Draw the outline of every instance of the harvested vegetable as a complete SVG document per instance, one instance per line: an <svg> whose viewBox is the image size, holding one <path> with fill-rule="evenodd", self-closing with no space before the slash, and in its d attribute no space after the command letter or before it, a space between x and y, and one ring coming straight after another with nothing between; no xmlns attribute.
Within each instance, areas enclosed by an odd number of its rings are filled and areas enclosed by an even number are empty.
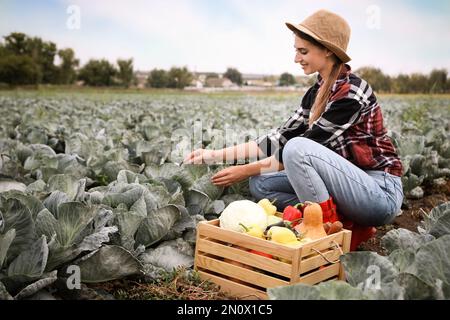
<svg viewBox="0 0 450 320"><path fill-rule="evenodd" d="M329 231L328 229L327 234L328 235L334 234L339 232L343 229L343 225L342 222L338 221L335 222L330 225Z"/></svg>
<svg viewBox="0 0 450 320"><path fill-rule="evenodd" d="M267 224L270 225L274 225L283 221L283 219L282 218L275 215L269 215L267 218Z"/></svg>
<svg viewBox="0 0 450 320"><path fill-rule="evenodd" d="M272 204L277 200L273 200L271 203L269 199L263 199L258 202L258 205L262 207L268 216L273 216L277 212L277 208Z"/></svg>
<svg viewBox="0 0 450 320"><path fill-rule="evenodd" d="M285 244L290 242L297 241L297 238L294 232L289 229L285 227L273 226L274 227L270 228L267 234L271 241L277 242L278 243Z"/></svg>
<svg viewBox="0 0 450 320"><path fill-rule="evenodd" d="M263 208L255 203L249 200L239 200L231 203L225 208L221 215L219 219L221 228L238 232L242 233L244 230L240 225L241 223L246 226L251 226L258 225L263 231L267 226L267 216Z"/></svg>
<svg viewBox="0 0 450 320"><path fill-rule="evenodd" d="M298 208L298 207L304 205L300 203L294 206L287 206L284 210L282 219L287 221L291 221L292 222L292 226L294 227L299 224L299 221L302 217L302 213Z"/></svg>
<svg viewBox="0 0 450 320"><path fill-rule="evenodd" d="M323 223L323 215L321 206L319 204L315 203L308 202L304 210L303 216L303 220L301 224L294 228L303 235L313 240L319 239L327 236L327 232L326 234Z"/></svg>
<svg viewBox="0 0 450 320"><path fill-rule="evenodd" d="M239 225L244 229L246 234L259 238L264 238L264 232L259 225L254 224L249 226L245 226L244 224L240 223Z"/></svg>

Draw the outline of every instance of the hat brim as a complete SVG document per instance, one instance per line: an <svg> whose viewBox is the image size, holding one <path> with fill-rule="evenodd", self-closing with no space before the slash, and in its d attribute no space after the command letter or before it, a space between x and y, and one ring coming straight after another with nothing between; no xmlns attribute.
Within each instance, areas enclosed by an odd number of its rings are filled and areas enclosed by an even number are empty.
<svg viewBox="0 0 450 320"><path fill-rule="evenodd" d="M297 25L287 22L285 23L288 28L295 33L296 32L301 32L306 34L311 37L334 53L343 63L347 63L347 62L351 61L351 59L347 54L345 51L333 44L323 39L312 31L300 24Z"/></svg>

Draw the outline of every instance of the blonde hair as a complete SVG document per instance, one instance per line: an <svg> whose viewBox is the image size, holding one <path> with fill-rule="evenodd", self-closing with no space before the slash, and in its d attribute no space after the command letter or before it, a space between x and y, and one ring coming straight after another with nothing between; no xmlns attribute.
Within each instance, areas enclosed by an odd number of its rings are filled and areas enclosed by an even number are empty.
<svg viewBox="0 0 450 320"><path fill-rule="evenodd" d="M309 117L309 126L311 127L314 122L315 121L320 118L331 96L331 91L333 86L337 80L339 76L341 69L344 64L334 53L331 58L334 60L333 66L331 72L325 80L325 81L321 86L316 96L315 101L311 109ZM323 49L326 49L326 47L310 36L300 31L295 31L295 35L313 44L314 45Z"/></svg>
<svg viewBox="0 0 450 320"><path fill-rule="evenodd" d="M333 65L330 75L326 79L324 83L321 86L316 96L315 101L311 109L309 117L309 126L311 127L316 120L321 116L324 111L327 104L331 96L332 92L332 88L337 80L341 70L343 63L336 58L336 60Z"/></svg>

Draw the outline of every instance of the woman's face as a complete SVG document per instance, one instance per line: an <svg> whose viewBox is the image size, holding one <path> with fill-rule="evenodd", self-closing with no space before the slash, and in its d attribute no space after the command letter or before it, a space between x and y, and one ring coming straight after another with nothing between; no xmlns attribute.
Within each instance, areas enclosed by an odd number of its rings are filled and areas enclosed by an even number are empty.
<svg viewBox="0 0 450 320"><path fill-rule="evenodd" d="M301 38L296 35L295 38L295 44L294 46L296 50L295 62L300 64L305 74L309 75L313 74L317 72L321 73L328 68L328 64L330 63L329 57L333 54L328 49L317 46L308 41Z"/></svg>

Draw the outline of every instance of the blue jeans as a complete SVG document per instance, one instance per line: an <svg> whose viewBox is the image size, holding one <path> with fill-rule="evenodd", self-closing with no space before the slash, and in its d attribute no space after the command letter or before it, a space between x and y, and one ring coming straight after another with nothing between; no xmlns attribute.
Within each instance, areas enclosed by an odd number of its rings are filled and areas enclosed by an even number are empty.
<svg viewBox="0 0 450 320"><path fill-rule="evenodd" d="M401 178L382 171L364 171L333 151L307 138L297 137L288 141L283 150L283 159L285 170L278 172L251 177L249 182L252 195L258 200L265 198L277 200L275 204L280 212L286 205L293 205L303 201L321 202L326 201L332 196L337 206L338 212L346 218L362 226L379 226L391 223L395 218L400 210L403 199L403 191Z"/></svg>

